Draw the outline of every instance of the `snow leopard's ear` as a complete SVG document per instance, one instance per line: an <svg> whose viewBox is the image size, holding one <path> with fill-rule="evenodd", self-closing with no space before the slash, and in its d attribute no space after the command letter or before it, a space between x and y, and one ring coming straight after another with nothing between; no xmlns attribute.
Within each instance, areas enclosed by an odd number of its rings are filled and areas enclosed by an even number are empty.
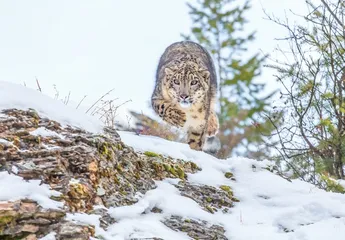
<svg viewBox="0 0 345 240"><path fill-rule="evenodd" d="M210 81L210 72L209 71L204 69L200 69L199 72L206 82L209 83Z"/></svg>
<svg viewBox="0 0 345 240"><path fill-rule="evenodd" d="M165 71L165 75L168 77L172 76L173 74L173 70L167 67L163 70Z"/></svg>

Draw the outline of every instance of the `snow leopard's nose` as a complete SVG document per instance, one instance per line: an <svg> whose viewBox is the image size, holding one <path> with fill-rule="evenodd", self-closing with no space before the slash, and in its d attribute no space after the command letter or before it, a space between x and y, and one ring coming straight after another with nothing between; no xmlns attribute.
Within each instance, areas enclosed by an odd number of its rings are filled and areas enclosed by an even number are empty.
<svg viewBox="0 0 345 240"><path fill-rule="evenodd" d="M186 94L181 94L180 96L181 100L185 101L190 97Z"/></svg>

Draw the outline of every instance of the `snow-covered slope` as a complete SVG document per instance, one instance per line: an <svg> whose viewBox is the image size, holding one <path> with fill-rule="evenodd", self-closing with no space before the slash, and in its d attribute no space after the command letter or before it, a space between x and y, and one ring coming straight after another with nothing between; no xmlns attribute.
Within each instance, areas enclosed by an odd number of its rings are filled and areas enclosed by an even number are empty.
<svg viewBox="0 0 345 240"><path fill-rule="evenodd" d="M152 151L174 157L193 161L203 169L199 172L188 176L190 183L205 184L217 187L228 184L233 190L236 196L241 201L228 213L218 212L214 214L207 213L187 198L179 196L178 192L170 186L169 181L160 182L158 189L152 191L142 198L136 206L129 208L125 207L111 210L114 216L121 215L121 220L118 226L114 225L112 232L121 233L122 224L133 230L140 228L141 223L145 223L145 219L150 219L149 223L143 224L142 232L155 233L156 229L154 221L147 216L141 217L139 213L151 205L157 205L168 214L176 214L191 218L206 220L210 222L225 226L227 238L234 240L248 240L252 239L273 240L282 240L301 239L305 240L344 239L345 235L345 195L323 191L310 184L297 180L290 182L269 172L265 168L269 162L259 162L254 160L242 158L230 158L225 161L217 159L204 153L190 150L188 145L168 141L154 137L138 136L131 133L121 132L121 137L124 142L138 150ZM235 182L224 177L225 172L232 172L237 180Z"/></svg>
<svg viewBox="0 0 345 240"><path fill-rule="evenodd" d="M71 125L82 128L88 131L95 132L101 131L101 125L97 118L90 117L79 111L70 107L65 105L60 101L55 100L35 90L26 87L21 85L5 82L0 81L0 109L17 108L15 109L26 110L29 108L33 109L38 112L41 116L46 117L66 125Z"/></svg>
<svg viewBox="0 0 345 240"><path fill-rule="evenodd" d="M167 179L156 182L157 188L149 191L144 195L138 194L139 201L133 205L107 209L108 213L117 221L105 231L99 225L99 216L83 214L68 214L67 218L87 224L96 224L96 235L101 236L105 239L113 240L157 237L168 240L185 239L190 239L186 233L174 231L162 223L163 219L172 215L199 221L204 220L211 224L222 225L225 230L225 236L230 240L322 240L326 239L341 240L345 238L345 195L326 192L299 180L288 181L266 170L269 162L259 162L254 160L236 157L225 160L220 160L202 152L197 152L190 149L188 145L165 140L155 137L141 136L128 132L119 132L123 142L139 151L148 151L194 162L203 170L193 174L188 174L188 183L213 186L217 188L221 186L228 186L234 191L234 196L240 200L227 212L219 211L213 214L202 209L200 205L190 198L181 195L179 191L174 185L179 180L173 179ZM20 86L0 82L0 110L10 108L18 108L22 109L33 108L42 114L62 123L86 128L91 131L99 131L101 125L96 121L63 105L33 90ZM17 177L6 172L0 172L0 202L28 197L37 201L44 207L58 208L62 206L58 203L48 198L58 193L49 190L47 185L40 185L34 181L26 182ZM161 209L163 213L159 214L150 211L154 207ZM235 180L224 176L229 172L233 173ZM41 131L34 134L49 134ZM54 234L50 234L49 239L54 239ZM0 133L0 141L5 142Z"/></svg>

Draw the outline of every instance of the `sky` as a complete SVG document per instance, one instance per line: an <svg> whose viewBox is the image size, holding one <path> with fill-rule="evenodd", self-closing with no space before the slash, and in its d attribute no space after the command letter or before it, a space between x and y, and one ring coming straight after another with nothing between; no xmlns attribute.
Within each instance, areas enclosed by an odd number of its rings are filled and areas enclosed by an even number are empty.
<svg viewBox="0 0 345 240"><path fill-rule="evenodd" d="M61 0L57 1L45 0L0 0L0 81L5 81L22 84L32 88L36 88L36 78L38 79L43 93L55 97L54 84L59 92L60 99L70 94L71 102L77 103L87 94L83 104L87 106L92 104L102 95L110 89L114 89L109 97L118 98L119 103L130 100L125 107L151 115L152 111L148 105L155 81L154 77L159 58L167 46L174 42L182 40L181 33L189 33L191 26L191 22L185 0L72 0ZM248 54L259 52L274 54L273 50L278 43L273 38L284 36L284 30L264 19L263 7L269 13L273 13L280 18L284 18L285 12L291 9L298 13L302 11L304 6L304 1L298 0L252 0L252 8L248 14L248 30L257 30L256 41L251 44ZM263 69L263 73L259 80L268 84L267 92L279 87L272 76L273 72L269 69Z"/></svg>

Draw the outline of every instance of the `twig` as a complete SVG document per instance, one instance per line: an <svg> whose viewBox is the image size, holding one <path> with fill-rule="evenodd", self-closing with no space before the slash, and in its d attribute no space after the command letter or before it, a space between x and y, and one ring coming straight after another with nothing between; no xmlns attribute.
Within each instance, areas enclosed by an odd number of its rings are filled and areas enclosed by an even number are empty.
<svg viewBox="0 0 345 240"><path fill-rule="evenodd" d="M53 85L55 92L55 96L53 97L57 100L59 96L59 91L57 89L55 84Z"/></svg>
<svg viewBox="0 0 345 240"><path fill-rule="evenodd" d="M100 101L106 96L111 93L114 89L112 89L110 90L98 99L86 112L87 113Z"/></svg>
<svg viewBox="0 0 345 240"><path fill-rule="evenodd" d="M76 108L77 109L78 109L80 105L84 100L87 96L88 95L85 95L78 104Z"/></svg>
<svg viewBox="0 0 345 240"><path fill-rule="evenodd" d="M127 121L128 129L130 129L130 122L132 118L132 116L128 117L130 116L126 115Z"/></svg>
<svg viewBox="0 0 345 240"><path fill-rule="evenodd" d="M340 19L339 19L330 7L325 1L326 0L321 0L321 1L323 4L334 18L339 25L344 28L344 26Z"/></svg>
<svg viewBox="0 0 345 240"><path fill-rule="evenodd" d="M42 92L42 89L41 88L38 80L36 76L35 79L36 77L36 81L38 88L39 91Z"/></svg>
<svg viewBox="0 0 345 240"><path fill-rule="evenodd" d="M68 104L70 97L70 92L71 94L70 90L69 93L65 98L64 104L67 105L68 105Z"/></svg>

